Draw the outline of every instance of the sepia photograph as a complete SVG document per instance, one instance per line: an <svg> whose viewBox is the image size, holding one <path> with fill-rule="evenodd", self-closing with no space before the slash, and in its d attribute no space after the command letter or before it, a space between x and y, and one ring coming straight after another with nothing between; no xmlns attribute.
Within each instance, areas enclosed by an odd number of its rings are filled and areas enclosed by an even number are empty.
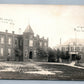
<svg viewBox="0 0 84 84"><path fill-rule="evenodd" d="M38 5L30 4L32 5L26 4L0 4L0 79L13 79L17 80L21 79L26 80L84 80L84 6L82 5Z"/></svg>

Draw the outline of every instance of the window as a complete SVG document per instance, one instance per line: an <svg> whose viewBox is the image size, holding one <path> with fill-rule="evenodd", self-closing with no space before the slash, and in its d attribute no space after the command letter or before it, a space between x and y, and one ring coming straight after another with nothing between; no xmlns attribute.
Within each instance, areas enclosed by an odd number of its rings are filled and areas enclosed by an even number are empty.
<svg viewBox="0 0 84 84"><path fill-rule="evenodd" d="M33 40L29 40L29 46L31 46L32 48L33 44Z"/></svg>
<svg viewBox="0 0 84 84"><path fill-rule="evenodd" d="M11 38L8 39L8 44L11 44Z"/></svg>
<svg viewBox="0 0 84 84"><path fill-rule="evenodd" d="M70 50L68 49L70 48L66 47L66 51Z"/></svg>
<svg viewBox="0 0 84 84"><path fill-rule="evenodd" d="M65 47L62 47L62 51L65 51Z"/></svg>
<svg viewBox="0 0 84 84"><path fill-rule="evenodd" d="M17 40L15 38L15 44L17 44Z"/></svg>
<svg viewBox="0 0 84 84"><path fill-rule="evenodd" d="M1 48L1 56L3 56L3 48Z"/></svg>
<svg viewBox="0 0 84 84"><path fill-rule="evenodd" d="M82 51L84 51L84 47L82 47Z"/></svg>
<svg viewBox="0 0 84 84"><path fill-rule="evenodd" d="M22 40L20 40L20 46L22 46Z"/></svg>
<svg viewBox="0 0 84 84"><path fill-rule="evenodd" d="M27 50L25 50L25 57L29 56L28 55Z"/></svg>
<svg viewBox="0 0 84 84"><path fill-rule="evenodd" d="M3 45L4 41L4 38L2 36L1 38L1 42Z"/></svg>
<svg viewBox="0 0 84 84"><path fill-rule="evenodd" d="M28 44L28 40L26 38L24 43L25 43L26 46Z"/></svg>
<svg viewBox="0 0 84 84"><path fill-rule="evenodd" d="M45 42L44 46L46 46L48 44Z"/></svg>
<svg viewBox="0 0 84 84"><path fill-rule="evenodd" d="M30 38L33 38L33 35L30 35Z"/></svg>
<svg viewBox="0 0 84 84"><path fill-rule="evenodd" d="M11 49L8 49L8 54L10 57L11 53Z"/></svg>
<svg viewBox="0 0 84 84"><path fill-rule="evenodd" d="M34 50L34 54L36 55L36 50Z"/></svg>
<svg viewBox="0 0 84 84"><path fill-rule="evenodd" d="M74 47L71 47L71 51L74 51Z"/></svg>
<svg viewBox="0 0 84 84"><path fill-rule="evenodd" d="M81 49L83 48L79 47L79 51L83 50Z"/></svg>
<svg viewBox="0 0 84 84"><path fill-rule="evenodd" d="M42 46L42 42L40 42L40 46Z"/></svg>
<svg viewBox="0 0 84 84"><path fill-rule="evenodd" d="M73 49L75 50L72 51L76 51L76 47L74 45Z"/></svg>
<svg viewBox="0 0 84 84"><path fill-rule="evenodd" d="M79 51L79 47L76 47L76 51Z"/></svg>

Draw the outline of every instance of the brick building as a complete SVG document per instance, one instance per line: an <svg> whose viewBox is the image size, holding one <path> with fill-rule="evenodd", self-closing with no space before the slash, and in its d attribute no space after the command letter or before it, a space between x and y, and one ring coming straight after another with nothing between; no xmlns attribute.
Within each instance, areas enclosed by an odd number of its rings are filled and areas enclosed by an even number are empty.
<svg viewBox="0 0 84 84"><path fill-rule="evenodd" d="M34 36L34 33L30 25L29 24L25 30L22 35L15 34L13 30L12 33L8 33L7 29L6 32L0 32L0 60L9 60L10 57L10 60L16 60L14 59L22 61L27 61L28 59L32 59L36 60L37 58L36 51L37 53L37 48L39 47L45 49L43 50L47 50L48 46L48 39L44 39L44 38L45 37L41 38L38 36L40 35ZM15 48L18 49L20 49L22 54L20 57L17 57L15 54Z"/></svg>

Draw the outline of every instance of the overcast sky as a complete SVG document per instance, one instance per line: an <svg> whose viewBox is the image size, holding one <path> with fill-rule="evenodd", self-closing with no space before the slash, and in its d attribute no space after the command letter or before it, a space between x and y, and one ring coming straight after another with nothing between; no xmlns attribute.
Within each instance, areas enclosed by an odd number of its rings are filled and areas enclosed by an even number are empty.
<svg viewBox="0 0 84 84"><path fill-rule="evenodd" d="M23 32L27 26L29 24L30 24L35 34L36 36L36 34L40 35L40 37L44 36L44 38L49 38L49 46L52 47L57 46L55 45L60 44L60 38L62 39L62 43L66 41L71 38L75 38L74 28L78 27L76 26L80 26L84 27L84 6L70 5L10 5L0 4L0 31L5 31L7 28L10 33L13 29L15 32L16 33L20 33L19 30L19 28L21 28L21 32ZM84 38L84 32L79 32L81 33L77 33L77 38ZM12 22L10 20L13 20L13 22L15 25L13 26L8 23ZM6 19L10 19L9 20L8 22Z"/></svg>

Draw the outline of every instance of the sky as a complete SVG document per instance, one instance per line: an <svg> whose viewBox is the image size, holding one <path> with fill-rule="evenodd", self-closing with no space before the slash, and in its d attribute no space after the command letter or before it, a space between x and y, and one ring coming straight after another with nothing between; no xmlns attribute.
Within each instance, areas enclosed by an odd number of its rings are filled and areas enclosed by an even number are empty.
<svg viewBox="0 0 84 84"><path fill-rule="evenodd" d="M75 38L75 33L74 28L76 28L78 30L82 29L79 27L83 27L84 29L84 6L76 5L32 5L22 4L18 5L12 4L8 5L10 4L0 4L0 31L5 31L7 28L8 32L16 31L15 32L15 33L19 33L19 34L23 33L27 26L28 25L30 24L31 27L34 32L35 36L38 34L41 38L42 37L44 36L45 40L47 38L49 38L49 45L50 47L54 47L59 44L60 44L60 37L61 39L61 43L63 43L67 41L68 39ZM83 40L84 36L84 32L77 32L76 35L77 38L82 38ZM9 24L11 23L15 24L13 25ZM18 29L22 28L21 29L21 30Z"/></svg>

